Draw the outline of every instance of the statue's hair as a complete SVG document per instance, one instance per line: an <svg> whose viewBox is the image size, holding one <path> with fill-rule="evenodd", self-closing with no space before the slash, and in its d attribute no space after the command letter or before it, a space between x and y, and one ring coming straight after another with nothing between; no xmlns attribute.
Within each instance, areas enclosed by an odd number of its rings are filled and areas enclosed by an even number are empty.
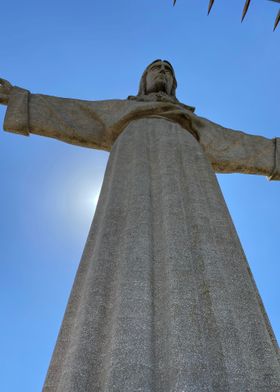
<svg viewBox="0 0 280 392"><path fill-rule="evenodd" d="M171 64L171 63L166 60L157 59L148 65L144 71L141 78L138 91L137 96L142 96L147 94L146 83L146 77L149 70L152 65L157 62L161 61L168 64L171 69L173 78L173 83L170 95L171 96L175 98L176 98L177 79L176 81L176 79L174 70Z"/></svg>

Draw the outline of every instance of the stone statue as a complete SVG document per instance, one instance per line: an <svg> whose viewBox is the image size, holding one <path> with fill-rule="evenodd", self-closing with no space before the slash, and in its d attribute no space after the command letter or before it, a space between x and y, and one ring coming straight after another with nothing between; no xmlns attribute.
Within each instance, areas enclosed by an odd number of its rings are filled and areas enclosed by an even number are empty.
<svg viewBox="0 0 280 392"><path fill-rule="evenodd" d="M280 139L271 140L228 129L195 115L194 108L183 104L176 99L176 78L171 64L166 61L157 60L147 67L141 79L138 95L125 100L87 101L32 94L1 79L0 102L7 105L4 129L27 136L32 133L55 138L72 144L111 151L96 212L73 287L43 390L45 392L118 392L278 392L280 388L280 371L278 346L215 176L214 172L229 173L233 172L266 175L272 180L280 180Z"/></svg>

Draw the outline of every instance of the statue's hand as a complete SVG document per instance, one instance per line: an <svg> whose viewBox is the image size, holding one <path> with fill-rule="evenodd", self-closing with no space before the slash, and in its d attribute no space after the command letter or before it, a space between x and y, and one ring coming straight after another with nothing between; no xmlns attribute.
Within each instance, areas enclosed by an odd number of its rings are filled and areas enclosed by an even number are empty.
<svg viewBox="0 0 280 392"><path fill-rule="evenodd" d="M194 128L203 128L209 125L209 121L205 119L194 114L192 114L191 121Z"/></svg>
<svg viewBox="0 0 280 392"><path fill-rule="evenodd" d="M8 103L10 94L13 87L7 80L0 78L0 104L7 105Z"/></svg>

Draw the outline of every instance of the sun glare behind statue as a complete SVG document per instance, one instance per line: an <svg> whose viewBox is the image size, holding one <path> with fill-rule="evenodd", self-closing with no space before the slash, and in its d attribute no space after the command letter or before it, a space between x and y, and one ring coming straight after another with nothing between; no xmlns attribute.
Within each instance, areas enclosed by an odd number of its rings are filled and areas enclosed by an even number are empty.
<svg viewBox="0 0 280 392"><path fill-rule="evenodd" d="M86 169L72 166L71 170L57 169L44 178L44 186L40 189L40 193L37 197L40 202L37 207L32 204L32 209L34 213L28 220L35 220L37 215L44 223L44 227L48 229L48 235L59 238L66 237L72 244L83 244L86 239L97 205L101 188L101 184L96 180L92 181L92 177L87 174ZM38 226L39 222L34 222L34 227ZM31 233L31 239L33 234Z"/></svg>
<svg viewBox="0 0 280 392"><path fill-rule="evenodd" d="M94 209L96 209L98 202L100 194L101 189L99 189L91 199L90 198L92 205L93 203Z"/></svg>

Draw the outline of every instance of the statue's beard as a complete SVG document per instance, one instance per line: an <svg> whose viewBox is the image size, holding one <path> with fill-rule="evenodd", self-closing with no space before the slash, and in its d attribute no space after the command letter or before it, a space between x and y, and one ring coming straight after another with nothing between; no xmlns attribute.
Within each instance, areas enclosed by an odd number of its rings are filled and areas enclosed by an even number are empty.
<svg viewBox="0 0 280 392"><path fill-rule="evenodd" d="M159 93L161 92L169 95L170 92L169 92L167 88L167 84L164 79L158 78L155 82L152 88L148 91L147 92L148 94L153 93Z"/></svg>

